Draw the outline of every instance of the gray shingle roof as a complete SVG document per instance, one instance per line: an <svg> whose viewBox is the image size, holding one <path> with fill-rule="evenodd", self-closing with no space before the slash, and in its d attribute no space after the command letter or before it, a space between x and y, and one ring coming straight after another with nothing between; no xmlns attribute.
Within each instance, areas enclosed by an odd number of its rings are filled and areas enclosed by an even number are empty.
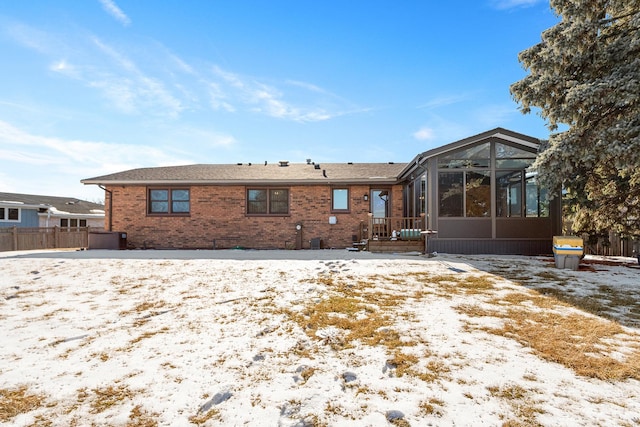
<svg viewBox="0 0 640 427"><path fill-rule="evenodd" d="M76 214L95 214L94 210L104 211L104 205L74 198L26 194L8 193L0 192L0 202L7 202L33 206L43 205L49 207L54 207L58 211ZM15 206L20 208L20 205Z"/></svg>
<svg viewBox="0 0 640 427"><path fill-rule="evenodd" d="M85 184L142 184L146 185L155 184L271 184L276 183L280 184L357 183L384 183L389 184L397 182L399 173L404 169L407 163L330 163L322 164L288 163L285 167L278 164L257 164L245 163L243 164L202 164L134 169L107 175L81 180Z"/></svg>

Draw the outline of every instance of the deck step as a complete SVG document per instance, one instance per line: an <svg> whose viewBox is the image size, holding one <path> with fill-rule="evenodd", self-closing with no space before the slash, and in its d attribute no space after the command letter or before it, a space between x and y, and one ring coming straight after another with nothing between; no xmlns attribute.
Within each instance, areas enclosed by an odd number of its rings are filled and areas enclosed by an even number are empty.
<svg viewBox="0 0 640 427"><path fill-rule="evenodd" d="M395 241L385 240L370 240L368 243L368 248L369 252L385 253L404 252L424 252L424 242L420 240L399 240Z"/></svg>

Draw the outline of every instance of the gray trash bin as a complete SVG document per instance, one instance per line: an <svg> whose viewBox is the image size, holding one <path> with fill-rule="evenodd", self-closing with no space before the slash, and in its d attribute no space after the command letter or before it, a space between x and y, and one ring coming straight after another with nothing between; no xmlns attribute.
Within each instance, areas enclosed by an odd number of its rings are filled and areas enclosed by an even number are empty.
<svg viewBox="0 0 640 427"><path fill-rule="evenodd" d="M310 248L314 250L322 249L321 248L322 241L321 238L312 238L310 241Z"/></svg>

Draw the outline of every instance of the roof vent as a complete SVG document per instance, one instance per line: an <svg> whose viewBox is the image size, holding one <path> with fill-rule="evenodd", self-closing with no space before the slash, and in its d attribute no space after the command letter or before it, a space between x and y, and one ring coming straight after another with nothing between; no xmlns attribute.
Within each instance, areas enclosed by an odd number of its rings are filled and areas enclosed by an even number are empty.
<svg viewBox="0 0 640 427"><path fill-rule="evenodd" d="M320 164L314 164L314 169L319 170L320 170Z"/></svg>
<svg viewBox="0 0 640 427"><path fill-rule="evenodd" d="M285 167L289 165L289 162L287 161L279 161L280 168L281 167Z"/></svg>
<svg viewBox="0 0 640 427"><path fill-rule="evenodd" d="M312 163L312 159L308 158L306 160L307 165L313 164Z"/></svg>
<svg viewBox="0 0 640 427"><path fill-rule="evenodd" d="M353 165L353 162L349 162L346 164L350 165Z"/></svg>

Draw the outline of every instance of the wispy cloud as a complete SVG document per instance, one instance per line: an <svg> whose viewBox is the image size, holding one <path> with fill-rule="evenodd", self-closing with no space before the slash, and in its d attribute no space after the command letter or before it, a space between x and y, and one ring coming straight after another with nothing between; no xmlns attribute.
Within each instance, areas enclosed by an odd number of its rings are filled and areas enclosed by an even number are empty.
<svg viewBox="0 0 640 427"><path fill-rule="evenodd" d="M177 117L184 108L181 101L172 94L161 80L147 75L139 69L134 61L96 37L92 37L92 41L116 66L85 76L85 80L89 86L100 89L106 98L112 101L115 107L126 113L135 114L142 112L154 112L171 117Z"/></svg>
<svg viewBox="0 0 640 427"><path fill-rule="evenodd" d="M232 103L226 101L231 99L236 100L235 104L242 104L250 111L276 118L301 122L309 122L324 121L341 115L350 114L358 110L352 107L347 107L347 103L323 89L315 85L298 81L287 80L280 87L260 81L253 77L246 76L223 69L217 65L212 67L212 75L220 80L216 83L210 84L211 93L215 95L215 105L223 107L229 111L238 107L231 107ZM293 87L298 91L303 90L302 94L296 92L287 94L283 91L286 86ZM287 99L297 97L305 101L297 104ZM310 93L315 95L310 97Z"/></svg>
<svg viewBox="0 0 640 427"><path fill-rule="evenodd" d="M413 137L417 140L421 141L425 141L433 139L435 135L434 136L434 131L432 128L428 127L421 127L419 130L413 133Z"/></svg>
<svg viewBox="0 0 640 427"><path fill-rule="evenodd" d="M172 157L160 148L145 146L57 138L32 134L14 126L7 122L0 120L0 142L4 148L11 148L0 153L0 159L7 158L1 156L10 156L13 161L21 159L23 163L47 164L65 167L71 164L94 171L97 165L100 170L105 169L104 165L114 162L121 163L139 164L141 159L145 159L145 163L160 163Z"/></svg>
<svg viewBox="0 0 640 427"><path fill-rule="evenodd" d="M118 46L88 31L81 37L71 37L45 32L25 25L15 24L10 31L12 38L24 46L40 53L49 58L48 71L79 81L86 87L97 90L107 102L107 106L124 114L177 119L185 112L206 109L236 114L247 112L264 115L278 119L304 123L324 121L340 116L359 114L369 110L355 105L323 88L312 83L289 79L274 82L267 77L248 76L208 63L198 67L187 62L156 41L152 41L143 48L132 46ZM104 8L118 7L111 1L103 1Z"/></svg>
<svg viewBox="0 0 640 427"><path fill-rule="evenodd" d="M504 104L496 104L484 105L473 112L470 115L476 123L483 127L488 128L499 126L505 126L506 123L509 123L514 116L521 116L516 105L512 103L506 103Z"/></svg>
<svg viewBox="0 0 640 427"><path fill-rule="evenodd" d="M425 103L418 106L417 109L435 109L441 107L452 105L472 99L473 95L470 93L463 93L461 94L455 94L437 97L430 100Z"/></svg>
<svg viewBox="0 0 640 427"><path fill-rule="evenodd" d="M496 9L503 10L524 7L530 7L542 3L548 3L548 0L491 0L490 3L491 6Z"/></svg>
<svg viewBox="0 0 640 427"><path fill-rule="evenodd" d="M19 44L42 54L50 54L53 52L58 52L58 54L66 50L64 45L55 35L21 23L15 22L8 24L5 30L8 35Z"/></svg>
<svg viewBox="0 0 640 427"><path fill-rule="evenodd" d="M175 150L160 146L138 145L60 138L34 134L16 127L5 121L0 120L0 162L4 167L2 173L7 179L0 180L0 191L73 196L91 200L102 198L101 192L93 186L85 186L80 183L82 179L139 167L175 165L193 163L192 159ZM16 181L15 176L38 176L38 179ZM47 176L42 176L42 170L47 170ZM221 141L224 136L217 136ZM213 135L206 135L211 139Z"/></svg>
<svg viewBox="0 0 640 427"><path fill-rule="evenodd" d="M416 131L412 134L415 140L428 144L425 146L420 146L422 150L440 145L449 143L460 139L471 134L476 125L465 121L457 120L453 121L447 118L434 113L430 113L424 124Z"/></svg>
<svg viewBox="0 0 640 427"><path fill-rule="evenodd" d="M130 25L131 21L129 17L116 5L114 1L110 0L99 0L104 10L122 24L126 26Z"/></svg>

